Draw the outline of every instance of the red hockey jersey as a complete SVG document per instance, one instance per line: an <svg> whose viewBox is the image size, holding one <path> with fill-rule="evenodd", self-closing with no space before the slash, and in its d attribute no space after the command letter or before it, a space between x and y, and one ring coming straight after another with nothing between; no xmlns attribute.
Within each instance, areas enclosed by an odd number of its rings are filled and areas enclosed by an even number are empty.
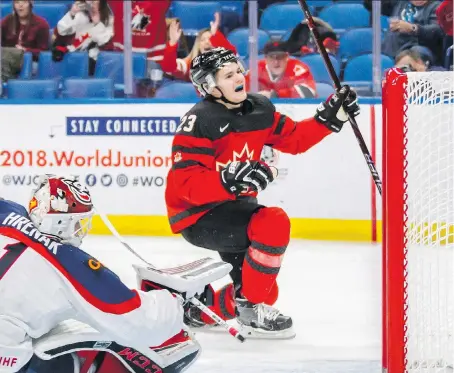
<svg viewBox="0 0 454 373"><path fill-rule="evenodd" d="M265 90L267 91L271 90L274 91L279 98L305 98L316 97L316 88L315 81L308 66L299 60L289 57L286 69L283 76L278 78L273 78L267 67L265 59L258 61L258 75L259 91ZM250 82L249 76L246 76L247 88L248 90Z"/></svg>
<svg viewBox="0 0 454 373"><path fill-rule="evenodd" d="M264 96L257 94L248 94L248 98L245 102L241 110L229 110L223 105L207 98L198 103L182 118L173 141L172 150L173 165L168 174L165 196L169 220L172 231L176 233L193 224L211 209L228 200L234 200L236 197L225 190L221 183L219 171L232 161L260 160L263 145L268 145L283 152L294 154L303 153L332 132L312 118L297 122L276 111L274 105Z"/></svg>
<svg viewBox="0 0 454 373"><path fill-rule="evenodd" d="M162 60L167 38L167 31L165 17L170 5L170 0L155 0L151 1L130 1L132 9L132 18L131 22L133 51L138 52L144 52L148 54L148 58L154 60L158 61ZM114 14L115 19L113 44L116 48L122 50L124 49L123 12L123 1L109 1L109 4Z"/></svg>

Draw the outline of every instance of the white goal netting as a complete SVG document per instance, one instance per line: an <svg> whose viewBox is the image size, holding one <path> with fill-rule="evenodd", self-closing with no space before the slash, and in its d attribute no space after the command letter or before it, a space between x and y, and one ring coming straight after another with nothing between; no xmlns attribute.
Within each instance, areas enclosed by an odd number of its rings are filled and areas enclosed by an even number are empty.
<svg viewBox="0 0 454 373"><path fill-rule="evenodd" d="M454 354L454 154L454 78L452 72L436 72L432 73L409 73L406 90L407 98L405 129L405 200L405 239L406 261L405 300L406 320L405 324L406 340L406 368L408 372L435 373L453 372Z"/></svg>

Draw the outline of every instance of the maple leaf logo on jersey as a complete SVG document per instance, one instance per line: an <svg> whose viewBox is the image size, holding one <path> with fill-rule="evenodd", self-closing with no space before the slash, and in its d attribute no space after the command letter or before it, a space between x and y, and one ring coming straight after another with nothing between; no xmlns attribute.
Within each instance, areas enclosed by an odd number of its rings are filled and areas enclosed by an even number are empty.
<svg viewBox="0 0 454 373"><path fill-rule="evenodd" d="M229 163L237 161L243 161L247 159L252 160L254 155L254 150L250 151L248 145L246 142L241 152L233 151L233 159L229 159L224 163L217 161L216 162L216 171L219 171L226 167Z"/></svg>
<svg viewBox="0 0 454 373"><path fill-rule="evenodd" d="M146 32L146 27L151 23L150 19L151 19L150 15L144 13L144 9L139 7L140 6L136 6L133 11L133 17L131 22L131 26L133 31L144 32Z"/></svg>
<svg viewBox="0 0 454 373"><path fill-rule="evenodd" d="M174 162L176 163L182 160L182 156L181 152L177 152L176 154L175 152L174 158Z"/></svg>

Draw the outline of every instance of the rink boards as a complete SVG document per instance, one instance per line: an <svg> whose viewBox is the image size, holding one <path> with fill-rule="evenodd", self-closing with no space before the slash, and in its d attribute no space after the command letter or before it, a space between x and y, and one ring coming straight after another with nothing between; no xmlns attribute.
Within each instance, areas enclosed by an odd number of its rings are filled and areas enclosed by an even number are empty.
<svg viewBox="0 0 454 373"><path fill-rule="evenodd" d="M191 108L192 104L133 102L82 102L77 104L62 101L57 104L43 101L39 104L0 104L0 126L2 135L0 139L0 197L26 203L39 174L46 173L78 175L80 179L90 186L95 203L99 210L109 215L121 234L148 235L170 235L164 200L166 175L171 164L170 154L172 138L181 117ZM368 241L380 238L380 196L376 195L367 166L351 129L348 123L340 133L331 135L306 153L296 156L265 150L264 158L279 169L279 177L260 197L259 203L283 207L292 219L292 237L315 239ZM365 140L377 162L377 169L381 171L381 106L378 100L362 100L362 112L357 120ZM319 99L296 104L288 101L276 104L277 110L297 120L313 116ZM94 221L93 233L107 233L107 229L97 217ZM237 149L247 155L250 149ZM213 125L222 125L213 118Z"/></svg>

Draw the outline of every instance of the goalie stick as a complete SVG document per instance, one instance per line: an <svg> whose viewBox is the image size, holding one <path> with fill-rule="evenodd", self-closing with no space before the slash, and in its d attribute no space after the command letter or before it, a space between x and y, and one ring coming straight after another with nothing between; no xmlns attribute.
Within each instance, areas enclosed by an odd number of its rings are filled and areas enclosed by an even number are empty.
<svg viewBox="0 0 454 373"><path fill-rule="evenodd" d="M308 22L308 26L314 38L329 74L337 90L341 89L341 83L336 73L326 50L323 44L309 8L305 0L298 0L299 3L305 15ZM348 118L355 136L368 166L372 177L379 192L382 196L382 183L374 162L354 117L348 114Z"/></svg>
<svg viewBox="0 0 454 373"><path fill-rule="evenodd" d="M245 342L245 337L235 328L229 324L201 302L195 297L192 297L187 300L199 309L225 329L231 335L241 342ZM154 265L150 263L146 260L131 247L118 232L104 213L97 210L96 211L99 215L101 219L107 227L110 230L114 237L118 239L120 243L134 255L142 261L151 268L156 269Z"/></svg>

